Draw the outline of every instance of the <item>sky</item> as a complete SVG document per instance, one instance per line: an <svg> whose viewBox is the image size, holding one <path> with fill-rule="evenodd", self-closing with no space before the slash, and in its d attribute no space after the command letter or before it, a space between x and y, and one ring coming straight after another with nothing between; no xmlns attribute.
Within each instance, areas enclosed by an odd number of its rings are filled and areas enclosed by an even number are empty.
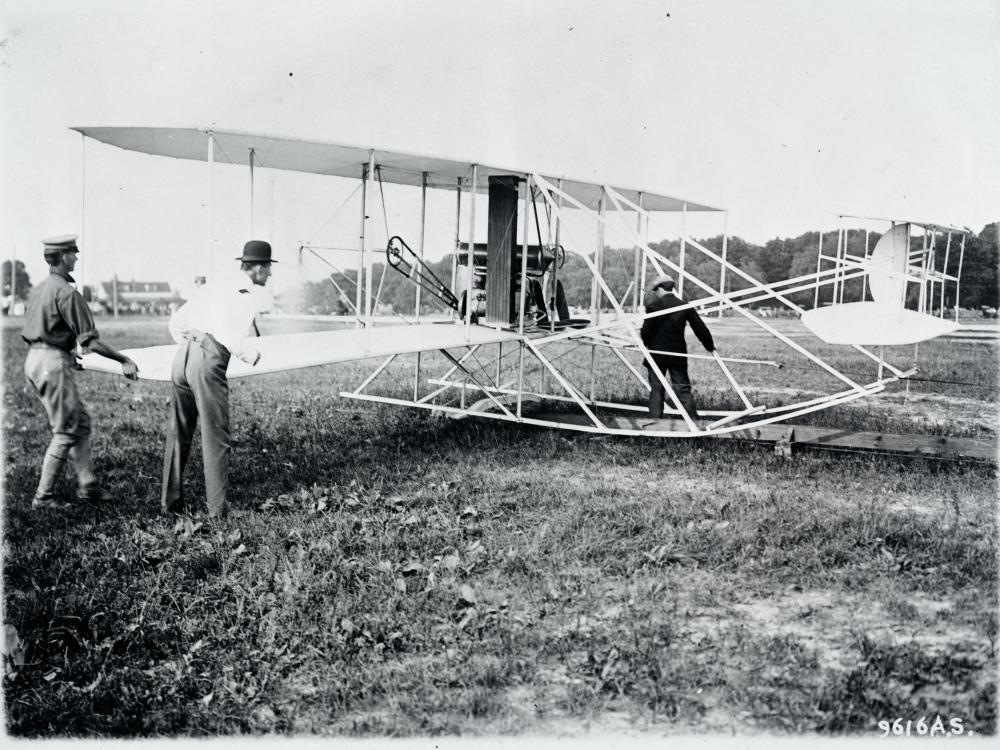
<svg viewBox="0 0 1000 750"><path fill-rule="evenodd" d="M644 188L729 210L724 223L688 225L694 237L728 233L755 242L840 226L839 213L969 226L974 232L1000 217L1000 4L995 0L675 1L508 0L505 4L475 0L272 2L0 0L0 257L23 260L34 280L46 273L39 240L53 234L81 234L83 282L118 278L170 282L184 292L195 275L219 270L252 234L275 244L278 287L307 272L295 263L301 242L341 246L357 242L359 211L354 181L265 170L256 173L252 229L247 168L217 165L210 182L207 164L136 154L84 139L69 127L102 125L210 127L373 147L519 167L571 178ZM454 234L454 197L436 194L428 204L428 257L439 257L450 249ZM393 192L383 228L413 236L419 193ZM208 268L210 240L219 251L216 269ZM209 184L215 219L209 222Z"/></svg>

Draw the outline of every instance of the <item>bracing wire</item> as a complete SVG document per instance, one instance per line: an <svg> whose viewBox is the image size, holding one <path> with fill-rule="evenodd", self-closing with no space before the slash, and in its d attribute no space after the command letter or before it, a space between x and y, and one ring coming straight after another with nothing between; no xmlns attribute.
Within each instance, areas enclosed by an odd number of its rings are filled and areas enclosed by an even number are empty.
<svg viewBox="0 0 1000 750"><path fill-rule="evenodd" d="M229 164L235 164L235 163L228 154L223 147L219 141L215 137L213 133L212 140L214 144L219 150L225 158Z"/></svg>
<svg viewBox="0 0 1000 750"><path fill-rule="evenodd" d="M382 211L384 226L387 239L390 235L388 224L388 218L384 193L383 183L381 171L381 165L376 165L375 169L376 177L379 187L380 198L382 206Z"/></svg>
<svg viewBox="0 0 1000 750"><path fill-rule="evenodd" d="M358 285L356 280L351 279L348 275L317 253L311 248L305 248L318 259L332 269L334 273L339 273L344 279L349 282L356 288ZM358 317L358 312L354 304L353 305L348 298L348 303L353 311L355 319L364 324L364 321ZM408 318L392 309L392 314L399 318L406 323L413 323ZM334 279L331 273L329 277L334 286L343 294L341 289ZM378 295L376 295L376 304L378 299ZM385 270L383 267L383 279Z"/></svg>
<svg viewBox="0 0 1000 750"><path fill-rule="evenodd" d="M537 207L536 196L536 188L532 187L530 199L534 216L537 237L540 244L543 243Z"/></svg>
<svg viewBox="0 0 1000 750"><path fill-rule="evenodd" d="M978 388L995 390L1000 389L1000 384L985 384L943 379L927 378L909 377L904 380L915 382L922 382L944 384L968 386ZM806 365L790 364L783 364L782 367L786 369L792 369L807 370L816 369ZM864 377L870 374L858 371L841 371L843 374L854 377Z"/></svg>
<svg viewBox="0 0 1000 750"><path fill-rule="evenodd" d="M373 305L377 308L380 300L387 269L389 264L385 263L387 264L382 264L382 272L380 278L379 284L374 298Z"/></svg>
<svg viewBox="0 0 1000 750"><path fill-rule="evenodd" d="M262 212L270 222L271 226L275 227L277 223L274 218L258 198L255 193L253 196L253 203L254 207ZM235 165L235 163L225 150L213 133L212 138L213 144L219 149L227 163ZM262 161L257 161L256 166L261 167L265 167Z"/></svg>
<svg viewBox="0 0 1000 750"><path fill-rule="evenodd" d="M309 241L305 244L311 244L312 240L322 232L326 227L358 192L361 188L362 183L360 181L351 192L344 200L328 217L313 234Z"/></svg>
<svg viewBox="0 0 1000 750"><path fill-rule="evenodd" d="M510 365L511 360L516 360L518 353L517 348L511 347L506 353L483 362L475 352L466 362L469 366L468 371L477 373L488 382L491 378L491 373L498 361L501 363L501 371L505 367ZM579 349L584 345L574 341L565 351L550 358L550 363L555 364ZM536 363L528 375L543 370L542 366Z"/></svg>

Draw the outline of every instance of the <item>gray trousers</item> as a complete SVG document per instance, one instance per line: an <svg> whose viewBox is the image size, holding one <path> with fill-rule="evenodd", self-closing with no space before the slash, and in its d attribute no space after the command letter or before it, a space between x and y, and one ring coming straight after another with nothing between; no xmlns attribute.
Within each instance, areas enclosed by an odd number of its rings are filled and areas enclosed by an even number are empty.
<svg viewBox="0 0 1000 750"><path fill-rule="evenodd" d="M50 499L67 458L72 456L81 492L97 485L92 463L91 436L91 419L79 396L74 377L74 358L72 353L42 344L32 344L27 354L24 367L26 378L45 409L52 433L52 437L43 460L40 479L35 496L41 499Z"/></svg>
<svg viewBox="0 0 1000 750"><path fill-rule="evenodd" d="M693 420L699 418L691 388L686 363L664 368L664 374L669 374L671 387L684 409ZM647 367L650 392L648 406L650 416L655 419L662 418L666 393L655 372Z"/></svg>
<svg viewBox="0 0 1000 750"><path fill-rule="evenodd" d="M230 439L229 391L226 373L230 357L229 351L206 334L201 340L190 340L181 346L173 362L171 377L173 388L172 411L165 451L161 505L164 512L179 512L185 509L182 480L195 430L200 418L207 505L211 516L225 515L229 509L227 498Z"/></svg>

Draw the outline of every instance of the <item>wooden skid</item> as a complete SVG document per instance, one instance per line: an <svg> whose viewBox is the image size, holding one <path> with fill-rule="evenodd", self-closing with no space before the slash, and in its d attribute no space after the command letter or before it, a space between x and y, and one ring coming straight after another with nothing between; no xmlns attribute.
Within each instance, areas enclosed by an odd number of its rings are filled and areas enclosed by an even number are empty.
<svg viewBox="0 0 1000 750"><path fill-rule="evenodd" d="M805 446L836 449L881 451L922 456L996 463L998 458L998 445L996 439L984 439L856 431L796 424L779 423L757 426L729 433L707 435L703 437L772 443L791 446ZM653 420L643 416L601 416L608 430L686 431L686 424L678 419ZM583 415L551 413L533 415L536 419L575 424L588 422Z"/></svg>

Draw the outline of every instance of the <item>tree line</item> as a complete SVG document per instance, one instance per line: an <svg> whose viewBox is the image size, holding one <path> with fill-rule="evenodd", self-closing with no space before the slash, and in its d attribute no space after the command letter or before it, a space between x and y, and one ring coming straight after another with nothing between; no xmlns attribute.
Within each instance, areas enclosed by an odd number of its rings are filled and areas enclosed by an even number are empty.
<svg viewBox="0 0 1000 750"><path fill-rule="evenodd" d="M732 236L726 243L726 260L761 282L772 283L816 273L820 233L812 230L793 238L775 238L760 246ZM1000 249L999 224L994 221L977 234L967 235L962 267L959 305L967 309L1000 306ZM331 279L307 283L294 294L282 295L282 306L288 310L318 313L351 314L356 297L355 273L349 272ZM381 263L373 267L372 289L380 303L380 311L413 312L415 303L415 287L407 278ZM601 272L615 296L631 305L637 249L607 248L602 252ZM590 306L592 278L585 261L579 256L568 252L564 263L558 270L570 307L586 308ZM719 290L721 265L689 245L685 249L684 270L713 290ZM881 234L856 229L846 232L846 253L860 258L873 249ZM447 286L451 285L453 258L451 254L426 265ZM861 278L846 281L843 290L843 302L870 299ZM678 240L664 240L651 246L677 264L682 250ZM960 241L953 237L946 273L958 275ZM726 291L748 288L752 284L733 272L726 271ZM793 301L805 307L812 307L816 292L810 289L787 295ZM445 306L424 291L420 310L425 313L446 310ZM823 234L823 255L833 257L837 254L837 232ZM696 241L714 253L722 255L723 239L721 235ZM955 305L955 283L945 284L944 306L949 309ZM827 285L819 289L819 304L832 302L833 288ZM688 279L685 284L685 298L701 296L698 286ZM939 239L936 251L940 270L945 249ZM934 305L939 305L940 286L935 284ZM819 270L831 270L835 265L824 260ZM750 306L769 306L775 302L766 300ZM924 241L918 237L912 240L915 249ZM910 294L917 295L916 285L911 285Z"/></svg>
<svg viewBox="0 0 1000 750"><path fill-rule="evenodd" d="M726 242L727 261L765 284L816 273L820 233L812 230L793 238L775 238L760 246L732 236ZM980 233L967 235L962 267L959 305L965 309L1000 308L1000 235L1000 222L987 224ZM300 289L281 294L281 307L286 312L308 312L320 314L351 314L356 297L355 271L303 285ZM380 311L413 312L415 302L415 288L408 278L381 263L373 266L372 289L380 303ZM637 249L607 248L602 253L601 272L615 296L630 305ZM570 307L586 308L590 306L592 278L584 259L568 252L564 263L558 270ZM720 264L688 245L683 263L686 272L716 291L720 285ZM10 259L0 266L4 307L8 307L13 281L17 299L26 299L32 283L23 263L16 261L12 280ZM847 253L860 257L873 248L881 234L855 229L847 231ZM440 260L427 263L429 268L447 286L451 285L453 256L449 254ZM664 240L651 246L677 264L682 250L679 240ZM861 278L845 283L843 301L860 301L865 291ZM421 310L426 313L446 310L445 306L427 293L422 293ZM957 276L960 257L958 243L953 239L946 272ZM726 273L726 291L748 288L751 284L731 271ZM811 308L816 293L811 289L787 295L792 301ZM823 255L834 256L837 250L837 232L823 235ZM723 238L720 234L697 242L718 255L722 254ZM955 306L955 284L945 285L945 308ZM697 285L687 279L684 289L686 298L701 296ZM819 290L819 304L832 301L833 288L827 285ZM940 286L935 286L935 305L939 303ZM833 265L824 261L820 270L832 269ZM938 244L938 259L944 251L943 242ZM760 301L757 306L774 305L773 301ZM913 238L915 248L923 239Z"/></svg>

